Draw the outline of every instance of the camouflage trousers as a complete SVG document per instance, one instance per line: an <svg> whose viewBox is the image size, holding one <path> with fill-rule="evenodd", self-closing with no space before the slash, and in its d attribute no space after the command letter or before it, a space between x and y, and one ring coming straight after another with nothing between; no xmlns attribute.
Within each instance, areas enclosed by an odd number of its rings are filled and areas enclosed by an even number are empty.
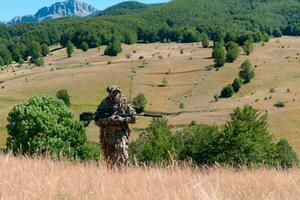
<svg viewBox="0 0 300 200"><path fill-rule="evenodd" d="M109 132L111 131L105 129L101 129L100 132L100 143L102 147L104 154L104 156L108 164L112 166L122 167L124 166L128 166L129 164L128 157L129 159L128 153L129 133L125 130L121 130L114 132Z"/></svg>

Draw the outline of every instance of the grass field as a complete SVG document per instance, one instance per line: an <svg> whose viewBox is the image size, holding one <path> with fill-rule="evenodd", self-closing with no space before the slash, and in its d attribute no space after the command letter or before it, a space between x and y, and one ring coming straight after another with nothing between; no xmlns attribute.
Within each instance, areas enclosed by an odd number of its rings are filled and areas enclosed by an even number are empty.
<svg viewBox="0 0 300 200"><path fill-rule="evenodd" d="M10 155L0 155L0 199L128 199L132 200L137 199L170 199L175 200L184 199L223 200L231 199L244 200L262 199L269 200L295 200L299 199L300 193L299 187L300 181L300 176L299 169L295 169L279 171L272 169L263 169L257 170L213 168L207 169L197 169L186 167L181 167L171 166L167 168L152 168L132 167L129 169L121 171L109 169L102 165L98 166L94 164L78 164L62 161L56 162L51 160L38 158L30 159L22 157L14 157Z"/></svg>
<svg viewBox="0 0 300 200"><path fill-rule="evenodd" d="M189 124L192 120L199 122L214 124L222 124L229 118L229 114L234 107L250 104L264 112L268 112L269 118L270 130L277 138L286 137L300 156L300 113L300 66L300 37L284 37L277 39L272 39L264 45L256 44L254 52L249 56L242 55L235 63L226 65L218 71L210 68L213 63L211 57L211 49L203 49L200 44L162 44L158 43L152 44L136 44L128 46L123 46L124 51L118 57L111 57L103 56L104 47L99 51L93 48L87 52L77 51L73 57L67 59L65 49L53 51L45 60L46 67L36 68L25 65L20 69L13 65L0 72L0 80L5 82L0 85L0 136L1 146L5 143L6 134L5 128L7 115L12 106L36 94L46 94L55 95L56 91L63 88L68 90L72 98L72 109L78 114L83 111L94 111L101 100L106 95L105 89L108 85L116 84L121 86L125 95L129 98L143 92L148 100L147 111L155 111L172 113L182 111L180 115L168 116L169 123L173 125ZM243 86L240 92L229 99L224 99L214 102L213 96L219 93L223 87L230 83L238 76L239 66L245 59L249 59L255 67L256 76L250 84ZM95 126L91 126L87 129L89 140L98 141L98 131ZM143 128L148 124L149 119L140 119L133 128ZM284 101L287 105L283 108L277 108L273 105L278 101ZM164 77L168 83L166 87L159 87ZM184 110L179 109L179 103L184 103ZM276 92L269 92L273 87ZM142 55L143 59L139 59Z"/></svg>

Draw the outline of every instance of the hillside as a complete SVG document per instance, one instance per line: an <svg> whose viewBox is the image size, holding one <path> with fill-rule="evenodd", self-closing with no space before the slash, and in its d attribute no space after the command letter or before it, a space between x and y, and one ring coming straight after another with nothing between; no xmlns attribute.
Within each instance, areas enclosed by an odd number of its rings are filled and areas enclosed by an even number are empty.
<svg viewBox="0 0 300 200"><path fill-rule="evenodd" d="M142 12L148 9L149 8L155 7L160 5L162 4L146 4L134 1L125 1L127 2L123 2L110 7L102 11L95 12L92 16L110 16L125 15Z"/></svg>
<svg viewBox="0 0 300 200"><path fill-rule="evenodd" d="M299 84L298 76L300 72L298 66L300 57L297 53L300 46L300 41L298 37L286 37L278 39L273 39L264 45L258 43L255 47L254 53L249 56L242 55L234 64L227 64L219 71L212 70L211 48L205 49L196 43L188 44L162 44L158 43L150 44L123 45L123 52L116 57L102 56L105 48L97 49L90 49L87 53L77 49L73 57L67 59L65 49L56 50L45 58L45 68L33 68L25 64L22 68L10 67L0 72L0 80L5 81L1 84L0 97L0 117L2 145L5 141L5 127L7 114L13 105L30 97L37 94L45 94L55 95L56 91L63 88L67 89L72 97L72 109L78 114L84 111L94 111L102 98L106 95L105 89L108 85L115 84L120 85L128 98L135 96L141 91L145 94L149 102L145 110L172 113L181 112L181 114L168 116L169 123L176 129L194 120L199 123L222 124L229 118L229 114L235 107L250 104L264 112L268 112L271 133L275 134L277 139L284 137L292 144L298 154L300 154L299 126L300 122L298 116L300 104L299 93ZM243 87L241 91L229 99L214 101L214 95L219 94L222 88L233 81L238 76L239 66L247 58L256 66L256 77L251 83ZM138 122L133 128L132 140L136 137L139 128L143 128L149 123L148 119L140 118ZM89 140L98 141L98 128L91 126L87 129ZM277 108L273 105L278 101L284 101L287 105L283 108ZM168 82L168 87L158 87L165 76ZM183 110L179 109L180 102L186 106ZM130 77L133 73L133 80L132 85ZM145 61L139 59L142 55ZM275 92L270 92L273 87ZM184 54L180 54L182 48Z"/></svg>

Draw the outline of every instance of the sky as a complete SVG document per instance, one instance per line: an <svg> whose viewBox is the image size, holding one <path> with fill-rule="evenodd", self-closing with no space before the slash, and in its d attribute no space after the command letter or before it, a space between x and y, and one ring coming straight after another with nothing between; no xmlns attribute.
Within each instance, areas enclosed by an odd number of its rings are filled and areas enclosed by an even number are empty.
<svg viewBox="0 0 300 200"><path fill-rule="evenodd" d="M54 3L60 1L64 1L62 0L0 0L0 21L2 22L6 22L16 16L20 16L28 14L35 14L38 10L39 9L43 7L52 5ZM97 10L102 10L108 7L124 1L126 0L80 0L82 1L90 4L94 6ZM139 0L139 2L146 3L159 3L166 2L169 0Z"/></svg>

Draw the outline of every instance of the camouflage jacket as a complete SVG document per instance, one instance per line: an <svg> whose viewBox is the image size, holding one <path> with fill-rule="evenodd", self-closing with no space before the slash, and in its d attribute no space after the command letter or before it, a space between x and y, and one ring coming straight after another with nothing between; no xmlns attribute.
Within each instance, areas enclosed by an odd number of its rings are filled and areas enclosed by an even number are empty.
<svg viewBox="0 0 300 200"><path fill-rule="evenodd" d="M98 107L97 112L100 113L112 113L116 112L129 114L133 114L133 117L125 117L125 118L114 115L111 116L111 117L99 119L96 122L97 125L103 128L111 126L124 126L124 125L128 127L128 123L135 123L135 116L134 116L136 113L132 106L128 103L126 98L122 94L121 100L119 104L114 103L112 99L108 96L102 101Z"/></svg>

